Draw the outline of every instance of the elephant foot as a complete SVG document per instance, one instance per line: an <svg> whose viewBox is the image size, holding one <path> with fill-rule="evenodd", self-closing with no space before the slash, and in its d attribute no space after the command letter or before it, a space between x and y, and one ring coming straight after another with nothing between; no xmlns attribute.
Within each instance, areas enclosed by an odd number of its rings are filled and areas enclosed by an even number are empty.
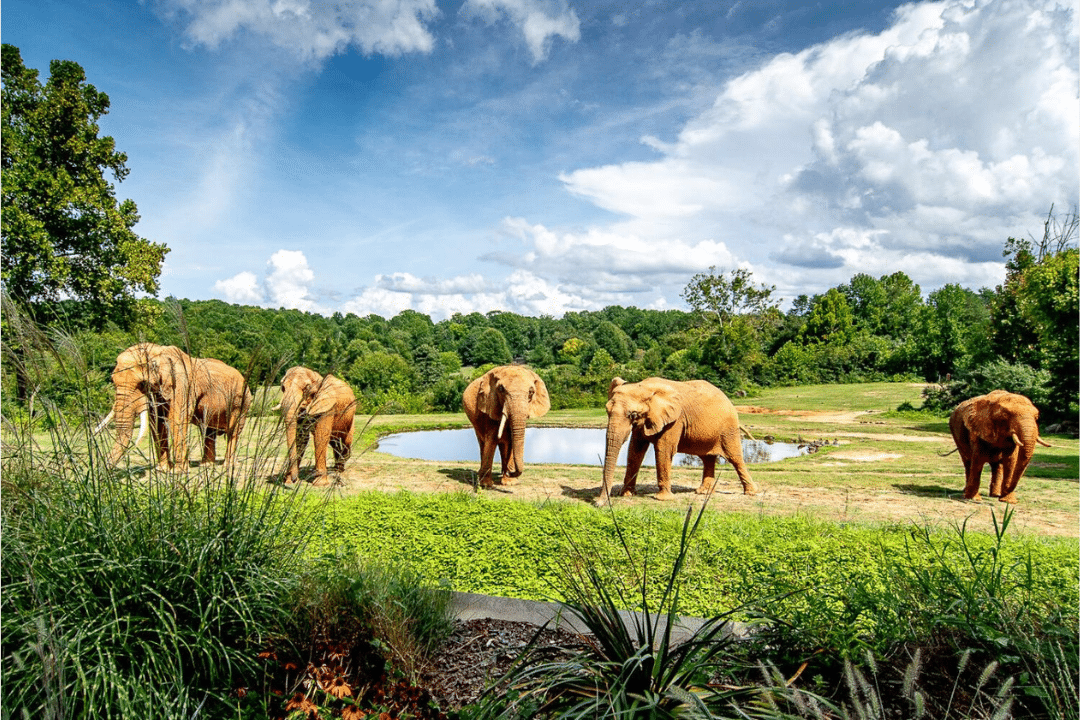
<svg viewBox="0 0 1080 720"><path fill-rule="evenodd" d="M699 495L704 495L709 494L713 491L714 483L702 483L694 492Z"/></svg>
<svg viewBox="0 0 1080 720"><path fill-rule="evenodd" d="M972 496L968 496L965 492L964 499L971 502L981 502L981 497L979 493L976 493Z"/></svg>
<svg viewBox="0 0 1080 720"><path fill-rule="evenodd" d="M630 487L625 487L620 491L621 496L626 497L631 497L636 495L636 488L632 486Z"/></svg>
<svg viewBox="0 0 1080 720"><path fill-rule="evenodd" d="M1015 504L1019 501L1015 493L1009 493L1000 497L998 501L1010 504Z"/></svg>
<svg viewBox="0 0 1080 720"><path fill-rule="evenodd" d="M489 477L479 480L479 486L486 489L490 489L494 487L494 481Z"/></svg>
<svg viewBox="0 0 1080 720"><path fill-rule="evenodd" d="M503 476L500 480L499 484L503 486L509 486L513 484L513 478L509 476Z"/></svg>
<svg viewBox="0 0 1080 720"><path fill-rule="evenodd" d="M675 494L669 490L664 489L659 492L653 496L656 500L665 501L675 500L676 496Z"/></svg>
<svg viewBox="0 0 1080 720"><path fill-rule="evenodd" d="M744 490L743 494L749 496L754 496L758 494L758 488L754 485L747 485L749 486L744 486Z"/></svg>
<svg viewBox="0 0 1080 720"><path fill-rule="evenodd" d="M313 487L326 487L332 485L333 483L332 479L327 475L322 475L324 476L319 476L313 479L312 484Z"/></svg>

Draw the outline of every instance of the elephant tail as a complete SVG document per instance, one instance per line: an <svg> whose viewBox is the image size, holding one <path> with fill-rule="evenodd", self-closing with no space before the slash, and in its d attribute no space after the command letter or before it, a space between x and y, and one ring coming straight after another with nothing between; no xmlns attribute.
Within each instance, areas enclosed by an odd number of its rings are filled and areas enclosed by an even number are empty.
<svg viewBox="0 0 1080 720"><path fill-rule="evenodd" d="M950 451L945 453L939 453L940 458L941 457L946 457L958 451L960 449L958 448L952 448L954 449Z"/></svg>
<svg viewBox="0 0 1080 720"><path fill-rule="evenodd" d="M751 433L744 425L740 424L739 427L740 431L745 435L747 439L752 440L756 440Z"/></svg>
<svg viewBox="0 0 1080 720"><path fill-rule="evenodd" d="M114 411L110 411L107 415L94 429L92 434L95 435L99 434L108 424L112 420L114 416Z"/></svg>

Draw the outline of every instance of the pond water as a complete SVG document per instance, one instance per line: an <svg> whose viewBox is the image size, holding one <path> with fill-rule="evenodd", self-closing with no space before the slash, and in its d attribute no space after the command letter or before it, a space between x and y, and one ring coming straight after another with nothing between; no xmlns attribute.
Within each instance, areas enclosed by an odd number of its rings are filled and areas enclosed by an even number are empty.
<svg viewBox="0 0 1080 720"><path fill-rule="evenodd" d="M525 463L579 464L602 466L606 444L606 430L602 428L563 428L533 427L526 430ZM459 462L479 462L479 447L473 429L458 429L409 432L390 435L380 439L377 447L378 451L405 458ZM747 463L771 462L806 454L806 447L800 448L796 444L743 439L743 456ZM685 466L701 466L699 457L678 453L673 464ZM623 446L618 461L618 465L625 465L628 443ZM649 449L643 465L654 466L654 453Z"/></svg>

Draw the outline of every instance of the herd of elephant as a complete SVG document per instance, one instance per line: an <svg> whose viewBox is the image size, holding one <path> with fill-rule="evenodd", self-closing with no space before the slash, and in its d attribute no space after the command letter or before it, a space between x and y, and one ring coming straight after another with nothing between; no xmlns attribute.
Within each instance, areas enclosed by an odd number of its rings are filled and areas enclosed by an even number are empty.
<svg viewBox="0 0 1080 720"><path fill-rule="evenodd" d="M193 358L178 347L141 343L121 352L111 378L117 394L112 412L98 425L97 433L114 419L117 433L107 461L115 465L131 443L135 418L142 416L141 438L148 420L158 468L185 470L188 466L188 429L193 423L202 430L204 442L202 462L215 463L216 437L226 436L225 463L232 463L253 395L241 373L218 359ZM602 488L597 503L609 502L618 454L630 440L621 495L635 495L637 475L650 445L654 449L659 500L671 499L671 463L676 452L697 456L703 461L702 480L695 493L708 495L714 487L717 460L722 457L733 467L747 496L758 492L742 457L741 428L736 408L722 391L704 380L676 381L653 377L632 384L616 376L611 382L606 407L608 418ZM978 499L982 470L987 463L991 468L990 495L1008 503L1016 503L1016 488L1038 444L1050 447L1038 436L1038 410L1027 397L999 390L961 402L950 416L950 429L965 469L965 499ZM517 364L493 368L467 386L462 397L463 408L474 429L480 450L479 485L492 488L494 454L497 447L501 458L501 484L508 485L523 472L526 421L547 414L551 401L544 381L533 371ZM351 453L357 399L347 382L297 365L287 370L281 383L282 399L278 406L284 421L288 458L284 483L298 483L300 462L310 438L314 434L315 468L313 485L329 485L327 449L333 450L335 471L342 472Z"/></svg>

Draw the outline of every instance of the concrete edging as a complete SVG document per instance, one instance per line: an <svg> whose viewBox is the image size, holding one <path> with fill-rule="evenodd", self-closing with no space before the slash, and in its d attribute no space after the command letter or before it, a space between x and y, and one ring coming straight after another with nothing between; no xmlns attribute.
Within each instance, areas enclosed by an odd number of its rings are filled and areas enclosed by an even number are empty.
<svg viewBox="0 0 1080 720"><path fill-rule="evenodd" d="M574 614L557 603L525 600L453 591L452 611L458 620L491 619L530 623L541 627L547 622L551 628L567 630L581 634L589 634L588 630ZM677 642L685 641L704 625L706 619L691 617L679 617L672 631L672 638ZM729 622L725 636L739 640L747 638L748 629L745 623ZM633 621L642 614L628 611L619 611L628 628L634 628ZM656 619L663 621L664 616L654 615Z"/></svg>

